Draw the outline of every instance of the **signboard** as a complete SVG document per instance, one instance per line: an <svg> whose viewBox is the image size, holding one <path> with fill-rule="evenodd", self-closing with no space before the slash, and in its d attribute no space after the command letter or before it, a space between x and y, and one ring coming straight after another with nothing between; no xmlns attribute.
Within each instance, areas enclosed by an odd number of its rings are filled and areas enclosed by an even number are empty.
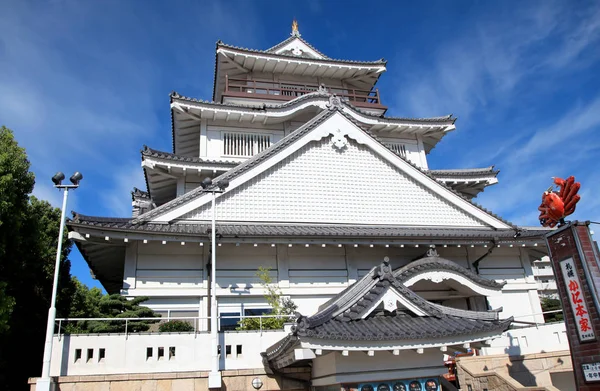
<svg viewBox="0 0 600 391"><path fill-rule="evenodd" d="M576 325L580 341L586 341L595 340L595 335L592 327L592 323L590 318L578 275L573 258L569 258L560 262L561 269L564 279L566 290L568 292L569 302L574 315Z"/></svg>
<svg viewBox="0 0 600 391"><path fill-rule="evenodd" d="M596 382L600 381L600 362L595 362L597 363L582 364L582 367L584 375L585 381L590 382Z"/></svg>
<svg viewBox="0 0 600 391"><path fill-rule="evenodd" d="M341 388L346 391L440 391L439 378L419 378L421 379L395 380L364 383L356 385L345 385Z"/></svg>

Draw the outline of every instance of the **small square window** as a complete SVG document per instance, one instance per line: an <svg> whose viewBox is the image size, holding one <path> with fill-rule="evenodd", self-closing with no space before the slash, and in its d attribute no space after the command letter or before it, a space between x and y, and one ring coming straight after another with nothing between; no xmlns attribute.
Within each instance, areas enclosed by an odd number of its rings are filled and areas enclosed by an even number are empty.
<svg viewBox="0 0 600 391"><path fill-rule="evenodd" d="M153 357L153 348L151 347L147 347L146 354L146 358L147 360Z"/></svg>
<svg viewBox="0 0 600 391"><path fill-rule="evenodd" d="M226 355L228 358L231 354L232 348L231 350L231 345L226 345Z"/></svg>
<svg viewBox="0 0 600 391"><path fill-rule="evenodd" d="M169 347L169 359L173 359L175 358L176 348L174 347Z"/></svg>
<svg viewBox="0 0 600 391"><path fill-rule="evenodd" d="M75 363L82 359L82 349L75 349L75 354L74 361Z"/></svg>
<svg viewBox="0 0 600 391"><path fill-rule="evenodd" d="M94 351L93 349L92 349L87 349L87 360L85 361L90 362L92 359L93 361Z"/></svg>
<svg viewBox="0 0 600 391"><path fill-rule="evenodd" d="M238 356L242 355L242 345L236 345L236 355Z"/></svg>
<svg viewBox="0 0 600 391"><path fill-rule="evenodd" d="M105 358L105 348L100 348L99 350L98 361L100 362L104 360Z"/></svg>
<svg viewBox="0 0 600 391"><path fill-rule="evenodd" d="M164 358L164 347L158 347L158 360L160 360Z"/></svg>

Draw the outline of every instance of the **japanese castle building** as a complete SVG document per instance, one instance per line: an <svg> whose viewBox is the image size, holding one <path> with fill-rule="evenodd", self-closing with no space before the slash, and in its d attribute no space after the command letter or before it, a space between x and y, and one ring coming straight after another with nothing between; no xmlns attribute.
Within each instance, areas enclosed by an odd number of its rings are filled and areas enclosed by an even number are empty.
<svg viewBox="0 0 600 391"><path fill-rule="evenodd" d="M146 146L140 153L147 189L134 189L132 217L95 217L76 213L67 227L93 273L109 293L119 293L129 298L149 296L145 304L166 318L196 317L194 333L137 333L101 335L56 335L51 373L63 383L76 382L170 381L172 390L214 387L216 377L228 390L279 389L442 390L445 355L471 349L480 354L523 354L567 348L561 327L516 328L543 322L532 263L546 254L543 230L516 226L474 203L471 199L498 180L495 168L429 170L427 158L444 136L455 129L454 117L413 118L389 116L376 84L386 70L386 61L352 61L329 58L302 38L295 23L290 38L266 50L252 50L216 42L214 92L210 100L191 98L175 92L170 95L173 151L158 151ZM269 269L283 296L297 304L298 319L283 330L235 331L240 318L265 314L270 310L255 271L261 266ZM216 196L216 295L218 307L218 369L211 362L211 243L212 193L200 185L206 177L228 187Z"/></svg>

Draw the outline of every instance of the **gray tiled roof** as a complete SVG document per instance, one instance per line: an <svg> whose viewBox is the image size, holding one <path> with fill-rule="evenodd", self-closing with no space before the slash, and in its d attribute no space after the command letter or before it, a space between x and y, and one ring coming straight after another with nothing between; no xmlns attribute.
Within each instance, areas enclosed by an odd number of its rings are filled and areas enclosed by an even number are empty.
<svg viewBox="0 0 600 391"><path fill-rule="evenodd" d="M493 321L471 319L449 316L443 318L429 317L414 317L406 315L398 315L396 316L379 316L362 320L347 322L335 319L316 327L297 332L299 336L322 339L349 340L417 340L438 338L450 336L458 336L493 331L500 333L508 328L513 319Z"/></svg>
<svg viewBox="0 0 600 391"><path fill-rule="evenodd" d="M394 271L394 275L400 282L404 282L411 278L412 276L417 275L425 271L436 270L442 270L451 271L463 275L475 283L482 286L494 289L501 289L506 283L499 283L493 280L486 279L459 265L449 260L439 257L436 255L417 260L405 266Z"/></svg>
<svg viewBox="0 0 600 391"><path fill-rule="evenodd" d="M419 296L403 285L402 275L398 276L393 272L389 263L385 262L379 266L374 268L353 285L347 288L321 306L316 314L298 320L298 329L315 327L334 318L343 321L349 321L361 319L368 315L364 312L370 308L392 287L408 301L430 316L459 316L474 319L496 320L499 314L495 311L481 312L458 310L448 307L433 304ZM419 266L428 261L427 257L416 264L412 263L404 267L408 269ZM465 277L470 279L471 274L464 274Z"/></svg>
<svg viewBox="0 0 600 391"><path fill-rule="evenodd" d="M281 54L277 54L264 50L259 50L242 47L226 44L221 41L217 41L217 49L220 47L241 51L249 53L270 56L275 57L298 58L297 56L291 55ZM331 62L348 64L369 66L376 65L386 65L387 61L383 58L375 61L359 61L351 60L335 59L327 57L322 59L315 58L311 58L310 61L321 62Z"/></svg>
<svg viewBox="0 0 600 391"><path fill-rule="evenodd" d="M253 238L266 236L291 238L295 237L316 239L325 237L334 238L356 238L367 237L373 239L413 239L478 240L490 240L494 238L513 240L514 229L501 230L454 228L418 227L379 225L375 226L310 224L235 223L217 223L217 229L224 237L244 237ZM69 225L74 226L83 226L120 231L127 231L144 232L161 234L196 235L205 234L210 227L210 223L176 223L172 224L158 223L135 223L132 218L117 218L89 216L74 213ZM530 231L524 230L519 238L524 239L533 238L542 238L546 231L542 230L536 230Z"/></svg>
<svg viewBox="0 0 600 391"><path fill-rule="evenodd" d="M239 164L239 162L235 161L219 160L194 157L178 155L173 153L156 150L148 147L144 145L144 147L141 151L142 157L149 157L180 162L191 163L202 163L217 164L221 165L226 166L230 168Z"/></svg>
<svg viewBox="0 0 600 391"><path fill-rule="evenodd" d="M500 171L494 169L494 165L489 167L483 168L457 169L449 169L429 170L430 173L437 177L463 177L470 176L475 177L485 175L490 175L497 176Z"/></svg>
<svg viewBox="0 0 600 391"><path fill-rule="evenodd" d="M371 270L368 274L320 307L317 313L309 317L298 314L298 318L289 335L266 350L265 357L268 362L273 362L283 355L305 338L328 340L359 341L379 341L426 340L433 343L439 338L487 333L501 333L509 328L513 318L499 320L497 311L469 311L456 309L431 303L419 296L403 285L400 279L395 276L389 263L385 262ZM419 309L424 315L420 316L409 310L398 309L392 313L379 311L373 307L389 289L394 289L403 299ZM347 344L352 347L352 341Z"/></svg>
<svg viewBox="0 0 600 391"><path fill-rule="evenodd" d="M134 201L137 199L139 199L150 200L150 196L148 192L144 191L141 190L136 187L134 187L132 192L131 193L132 197L132 201Z"/></svg>
<svg viewBox="0 0 600 391"><path fill-rule="evenodd" d="M309 93L289 101L281 103L265 104L261 106L244 105L229 103L222 103L183 96L174 91L170 93L171 103L175 99L191 102L220 107L229 107L241 110L246 110L251 113L270 111L276 111L299 105L307 101L316 100L327 100L333 94L316 91ZM436 125L451 125L455 123L456 119L452 115L424 118L400 117L385 116L373 114L355 107L350 103L345 101L341 101L342 104L352 110L364 116L380 120L384 122L389 121L401 121L407 123L419 124L426 123Z"/></svg>

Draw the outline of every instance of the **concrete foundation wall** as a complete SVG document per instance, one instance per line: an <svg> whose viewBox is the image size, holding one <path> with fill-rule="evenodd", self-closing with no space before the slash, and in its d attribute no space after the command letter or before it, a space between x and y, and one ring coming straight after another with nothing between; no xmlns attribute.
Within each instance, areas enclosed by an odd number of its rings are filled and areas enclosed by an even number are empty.
<svg viewBox="0 0 600 391"><path fill-rule="evenodd" d="M208 372L171 372L169 373L110 375L88 376L69 376L56 378L55 391L197 391L208 391ZM286 377L280 375L276 376L267 375L263 369L222 371L222 391L254 391L251 380L259 378L263 385L260 389L264 391L277 391L281 390L298 391L309 390L306 382ZM304 369L293 369L289 375L302 377ZM31 391L36 391L36 378L31 378L29 382Z"/></svg>
<svg viewBox="0 0 600 391"><path fill-rule="evenodd" d="M535 390L540 389L568 391L575 390L572 364L569 350L567 350L548 353L530 354L517 356L501 355L462 357L457 359L457 373L461 389L467 390L470 386L473 391L486 389L491 390L517 390L526 389ZM555 380L561 388L557 388L553 381Z"/></svg>

